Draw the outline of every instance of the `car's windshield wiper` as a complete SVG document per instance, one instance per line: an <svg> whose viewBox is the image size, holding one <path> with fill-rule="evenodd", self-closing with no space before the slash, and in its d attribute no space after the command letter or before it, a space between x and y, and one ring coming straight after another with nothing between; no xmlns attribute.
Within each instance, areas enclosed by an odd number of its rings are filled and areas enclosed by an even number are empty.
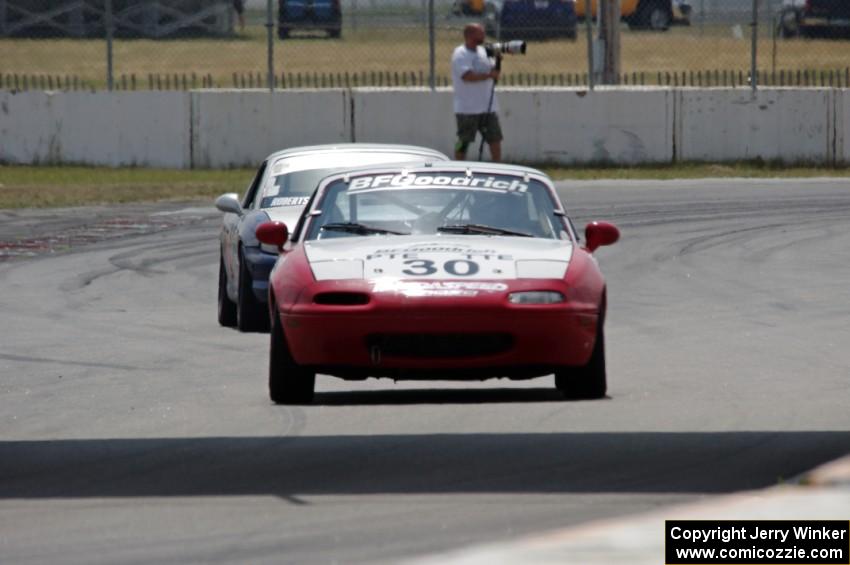
<svg viewBox="0 0 850 565"><path fill-rule="evenodd" d="M403 235L408 235L410 234L365 225L358 223L344 222L346 223L330 223L326 224L321 227L322 230L347 232L362 235L380 234Z"/></svg>
<svg viewBox="0 0 850 565"><path fill-rule="evenodd" d="M502 228L478 224L458 224L454 225L447 225L438 227L436 231L449 233L468 234L501 235L528 237L533 237L531 234Z"/></svg>

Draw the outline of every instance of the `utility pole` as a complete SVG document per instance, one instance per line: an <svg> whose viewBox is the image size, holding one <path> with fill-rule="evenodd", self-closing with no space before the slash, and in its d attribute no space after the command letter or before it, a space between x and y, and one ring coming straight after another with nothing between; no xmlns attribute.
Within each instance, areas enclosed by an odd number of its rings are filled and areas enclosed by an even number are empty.
<svg viewBox="0 0 850 565"><path fill-rule="evenodd" d="M435 5L434 0L428 0L428 23L429 45L429 86L432 92L436 89L436 76L435 72L436 66L435 39Z"/></svg>
<svg viewBox="0 0 850 565"><path fill-rule="evenodd" d="M594 46L591 0L584 0L587 44L588 68L588 85L590 90L594 90L595 82L594 78L595 74Z"/></svg>
<svg viewBox="0 0 850 565"><path fill-rule="evenodd" d="M113 12L112 0L105 0L105 10L104 19L106 36L107 56L107 90L112 91L114 87L113 46L114 29Z"/></svg>
<svg viewBox="0 0 850 565"><path fill-rule="evenodd" d="M618 84L621 70L620 59L620 0L601 0L600 12L601 16L599 35L603 46L602 83L610 85Z"/></svg>
<svg viewBox="0 0 850 565"><path fill-rule="evenodd" d="M273 0L267 0L266 15L267 48L267 86L270 92L274 92L275 84L274 61L274 21Z"/></svg>
<svg viewBox="0 0 850 565"><path fill-rule="evenodd" d="M751 45L751 71L750 69L751 87L754 95L758 88L758 75L757 58L758 36L758 21L759 17L758 12L758 4L759 0L752 0Z"/></svg>

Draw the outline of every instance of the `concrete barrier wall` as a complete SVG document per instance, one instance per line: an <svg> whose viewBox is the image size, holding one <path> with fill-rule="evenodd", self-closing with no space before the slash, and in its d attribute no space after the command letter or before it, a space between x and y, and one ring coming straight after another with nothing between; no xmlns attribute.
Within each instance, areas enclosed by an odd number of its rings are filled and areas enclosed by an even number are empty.
<svg viewBox="0 0 850 565"><path fill-rule="evenodd" d="M123 92L117 93L95 92L33 92L15 93L0 90L0 160L16 163L72 163L123 166L129 165L186 168L190 167L190 107L187 95L179 92Z"/></svg>
<svg viewBox="0 0 850 565"><path fill-rule="evenodd" d="M673 115L672 94L671 90L637 91L600 90L593 93L570 89L536 89L507 88L499 90L500 119L505 135L503 159L531 162L550 161L562 163L599 162L637 163L642 162L671 162L673 155ZM443 88L434 93L427 90L389 89L354 89L354 136L357 141L411 143L432 147L451 155L454 149L456 124L452 109L452 89ZM477 159L479 146L477 142L467 153L468 158Z"/></svg>
<svg viewBox="0 0 850 565"><path fill-rule="evenodd" d="M748 89L682 89L679 93L679 134L677 138L677 157L682 160L709 161L742 160L760 158L767 160L806 161L821 163L833 162L834 157L835 135L833 101L834 91L830 89L760 89L755 95Z"/></svg>
<svg viewBox="0 0 850 565"><path fill-rule="evenodd" d="M408 143L429 146L452 155L455 136L451 89L363 89L348 90L226 91L58 93L0 91L0 161L15 163L80 163L113 166L131 165L179 168L253 166L274 150L301 145L355 141ZM748 89L689 89L643 88L601 89L592 92L562 88L500 88L501 121L505 133L504 160L568 163L608 162L628 164L682 160L722 161L758 158L825 163L850 160L850 91L826 89L763 89L754 96ZM477 158L478 144L469 149L468 157Z"/></svg>
<svg viewBox="0 0 850 565"><path fill-rule="evenodd" d="M251 91L240 90L226 91L196 91L192 93L192 166L203 168L249 166L257 165L264 157L277 150L294 146L351 141L349 92L342 89L329 90L290 90L271 93L263 90Z"/></svg>
<svg viewBox="0 0 850 565"><path fill-rule="evenodd" d="M451 156L454 151L456 125L452 107L452 91L447 88L439 88L435 93L427 89L392 89L363 88L352 90L354 125L354 139L359 142L404 143L431 147Z"/></svg>
<svg viewBox="0 0 850 565"><path fill-rule="evenodd" d="M499 93L501 108L501 120L505 131L504 154L507 159L535 162L548 161L566 164L597 162L632 164L650 162L671 162L673 158L673 92L668 89L642 90L618 90L600 89L591 93L583 90L554 89L507 89Z"/></svg>

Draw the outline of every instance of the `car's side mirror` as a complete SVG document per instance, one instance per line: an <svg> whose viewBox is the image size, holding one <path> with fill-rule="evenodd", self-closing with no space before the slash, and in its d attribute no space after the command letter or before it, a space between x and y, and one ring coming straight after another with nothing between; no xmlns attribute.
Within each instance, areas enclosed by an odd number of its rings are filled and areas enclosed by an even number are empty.
<svg viewBox="0 0 850 565"><path fill-rule="evenodd" d="M256 238L262 243L274 246L281 252L289 237L289 232L287 226L282 222L274 221L272 222L265 222L259 225L256 229Z"/></svg>
<svg viewBox="0 0 850 565"><path fill-rule="evenodd" d="M591 253L599 247L615 243L620 238L620 233L617 227L610 223L606 222L592 222L586 225L585 232L586 248Z"/></svg>
<svg viewBox="0 0 850 565"><path fill-rule="evenodd" d="M243 216L243 210L239 202L237 193L227 193L218 197L215 202L215 206L219 211L227 213L233 213L239 216Z"/></svg>

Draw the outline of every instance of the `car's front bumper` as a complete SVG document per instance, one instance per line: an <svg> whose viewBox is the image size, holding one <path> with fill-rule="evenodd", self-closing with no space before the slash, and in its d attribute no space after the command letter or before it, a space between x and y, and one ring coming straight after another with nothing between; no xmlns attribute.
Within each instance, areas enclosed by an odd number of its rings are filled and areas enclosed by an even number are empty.
<svg viewBox="0 0 850 565"><path fill-rule="evenodd" d="M558 367L583 365L588 362L595 342L599 320L598 309L566 304L522 306L507 303L467 307L452 305L450 300L421 298L374 303L363 306L316 306L308 311L282 313L281 319L292 355L299 364L325 368L324 372L338 374L348 371L390 375L402 378L424 370L448 371L470 369L468 375L451 374L451 378L482 378L488 376L517 376L526 373L545 374Z"/></svg>
<svg viewBox="0 0 850 565"><path fill-rule="evenodd" d="M268 295L269 279L270 273L278 258L278 255L266 252L259 247L252 247L244 246L243 252L247 268L251 277L252 283L252 289L256 299L263 303L268 302Z"/></svg>

